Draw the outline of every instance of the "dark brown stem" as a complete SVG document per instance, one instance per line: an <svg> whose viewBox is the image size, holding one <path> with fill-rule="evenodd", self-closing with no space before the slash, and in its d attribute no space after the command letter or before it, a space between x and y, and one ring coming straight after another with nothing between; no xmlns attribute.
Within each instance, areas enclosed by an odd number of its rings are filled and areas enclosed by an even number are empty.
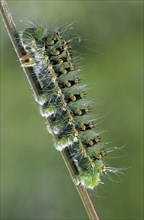
<svg viewBox="0 0 144 220"><path fill-rule="evenodd" d="M89 217L89 219L94 220L99 220L99 218L94 207L90 197L86 189L85 189L80 186L75 184L76 182L76 175L77 171L75 166L73 162L70 159L69 151L65 149L61 153L64 161L67 167L71 177L80 196L86 211ZM6 0L1 0L0 3L0 9L1 13L5 26L10 38L14 48L19 59L22 56L23 52L23 51L18 41L18 33L16 27L16 25L13 19L12 15L8 6ZM33 90L34 96L38 98L39 93L41 89L40 85L37 83L34 77L33 78L31 73L30 75L30 70L23 68L24 71L32 90ZM48 118L47 121L48 122L50 127L52 127L51 124L51 122ZM57 137L54 133L53 135L57 140Z"/></svg>

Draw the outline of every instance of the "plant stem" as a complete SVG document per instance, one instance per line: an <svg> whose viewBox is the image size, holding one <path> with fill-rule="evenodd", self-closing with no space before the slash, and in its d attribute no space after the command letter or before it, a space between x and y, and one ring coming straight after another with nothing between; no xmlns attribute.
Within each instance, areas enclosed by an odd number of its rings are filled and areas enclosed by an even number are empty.
<svg viewBox="0 0 144 220"><path fill-rule="evenodd" d="M94 220L99 220L99 218L94 207L90 197L86 189L85 189L80 186L75 184L76 180L76 175L77 171L75 166L73 162L70 159L70 157L68 149L66 149L62 151L61 154L72 179L78 192L80 196L86 211L89 217L89 219ZM13 19L12 15L8 6L6 0L0 0L0 9L1 13L5 26L10 38L14 48L19 59L21 57L23 53L23 48L22 50L21 46L18 41L18 33L16 27L16 25ZM39 93L41 89L41 88L38 82L36 82L36 79L32 76L31 71L30 69L24 68L23 69L24 71L29 83L31 88L33 91L35 97L38 98ZM50 128L51 126L52 128L50 119L47 119L47 123L48 121ZM54 136L56 140L58 138L53 132L53 136Z"/></svg>

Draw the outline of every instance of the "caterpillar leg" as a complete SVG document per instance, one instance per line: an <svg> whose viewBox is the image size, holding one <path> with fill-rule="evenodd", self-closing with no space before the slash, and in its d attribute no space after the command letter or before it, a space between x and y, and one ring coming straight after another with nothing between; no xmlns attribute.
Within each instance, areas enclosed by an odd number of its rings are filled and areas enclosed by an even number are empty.
<svg viewBox="0 0 144 220"><path fill-rule="evenodd" d="M35 65L36 64L35 61L31 60L33 61L29 61L22 64L22 67L31 67Z"/></svg>
<svg viewBox="0 0 144 220"><path fill-rule="evenodd" d="M27 53L27 54L21 57L20 56L20 60L25 60L33 57L32 56L30 53Z"/></svg>

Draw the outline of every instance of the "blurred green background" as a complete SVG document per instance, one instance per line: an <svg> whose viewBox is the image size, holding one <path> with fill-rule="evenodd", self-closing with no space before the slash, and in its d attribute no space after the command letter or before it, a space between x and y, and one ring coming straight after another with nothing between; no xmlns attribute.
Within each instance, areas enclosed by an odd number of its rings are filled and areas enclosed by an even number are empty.
<svg viewBox="0 0 144 220"><path fill-rule="evenodd" d="M26 26L20 21L25 18L40 21L45 24L51 25L56 25L74 22L74 28L73 32L85 40L77 49L85 59L82 64L84 68L82 71L83 82L88 85L88 98L94 100L94 111L104 116L104 121L97 127L101 130L107 131L101 136L104 142L111 141L110 147L115 146L120 147L126 144L125 149L126 153L117 150L115 157L121 158L108 158L109 163L117 167L123 167L128 168L117 183L109 180L105 180L105 184L100 186L91 193L95 205L100 218L104 220L134 220L143 219L143 179L142 136L142 89L143 85L142 78L143 65L142 58L142 28L143 24L142 11L142 1L47 1L25 1L21 0L17 1L10 0L8 2L19 30L23 30ZM33 98L32 93L14 50L5 30L3 23L1 21L1 117L1 219L6 220L31 220L68 219L87 219L87 216L61 157L60 153L55 150L52 138L47 132L44 120L40 117L38 107Z"/></svg>

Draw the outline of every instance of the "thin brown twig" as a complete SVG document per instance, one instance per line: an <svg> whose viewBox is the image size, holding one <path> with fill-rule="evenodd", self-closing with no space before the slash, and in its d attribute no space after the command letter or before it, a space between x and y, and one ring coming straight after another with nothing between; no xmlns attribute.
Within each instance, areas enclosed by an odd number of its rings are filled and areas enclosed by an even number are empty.
<svg viewBox="0 0 144 220"><path fill-rule="evenodd" d="M16 25L13 19L12 15L8 6L6 0L0 0L0 9L1 13L5 26L10 38L14 48L19 59L22 55L22 49L19 43L18 42L18 33L16 27ZM89 219L94 220L99 220L99 218L94 207L90 197L86 189L85 189L80 186L75 184L75 185L76 188L79 194L84 206L87 213L89 217ZM75 183L76 179L76 168L74 164L70 159L70 156L68 150L66 150L66 149L62 151L61 154L72 179L74 183ZM41 88L39 84L35 82L35 80L30 73L30 70L23 68L24 71L29 83L32 90L33 90L34 96L38 98L39 92ZM51 127L51 122L48 118L47 121ZM56 140L57 138L58 137L54 134L53 134Z"/></svg>

